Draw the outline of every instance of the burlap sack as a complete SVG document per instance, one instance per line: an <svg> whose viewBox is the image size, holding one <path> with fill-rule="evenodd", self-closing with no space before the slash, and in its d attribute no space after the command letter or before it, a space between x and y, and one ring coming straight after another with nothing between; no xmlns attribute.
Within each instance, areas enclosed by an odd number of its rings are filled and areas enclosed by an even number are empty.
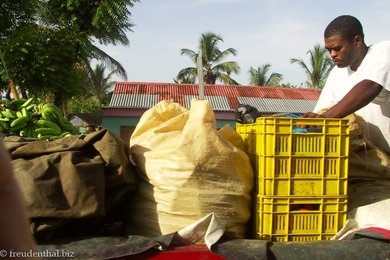
<svg viewBox="0 0 390 260"><path fill-rule="evenodd" d="M218 133L214 114L209 102L205 100L193 100L190 111L178 104L167 101L162 101L152 108L144 113L130 139L131 153L142 179L135 201L130 205L126 229L127 233L153 237L175 232L195 222L210 213L214 213L219 221L226 227L227 234L241 239L246 233L246 226L251 214L251 192L253 185L253 171L247 154L237 147L243 148L243 141L233 129L226 127Z"/></svg>
<svg viewBox="0 0 390 260"><path fill-rule="evenodd" d="M364 132L366 128L367 122L358 115L352 114L344 118L349 120L350 134L350 145L348 171L348 217L346 225L335 235L334 239L343 239L353 233L365 228L374 227L386 229L390 229L390 210L386 210L390 208L390 156L365 138Z"/></svg>

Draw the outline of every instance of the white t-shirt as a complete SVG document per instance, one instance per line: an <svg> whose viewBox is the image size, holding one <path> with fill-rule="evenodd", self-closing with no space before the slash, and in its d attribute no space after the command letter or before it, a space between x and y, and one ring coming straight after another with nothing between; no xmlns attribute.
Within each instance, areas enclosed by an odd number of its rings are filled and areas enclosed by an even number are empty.
<svg viewBox="0 0 390 260"><path fill-rule="evenodd" d="M382 86L383 88L379 95L370 103L354 113L361 116L368 122L368 127L365 131L365 136L374 144L386 152L390 153L390 41L383 41L369 47L369 49L363 61L356 71L352 71L350 67L342 68L334 67L331 72L324 87L314 110L316 112L322 109L326 109L331 107L341 100L355 85L363 80L371 80Z"/></svg>

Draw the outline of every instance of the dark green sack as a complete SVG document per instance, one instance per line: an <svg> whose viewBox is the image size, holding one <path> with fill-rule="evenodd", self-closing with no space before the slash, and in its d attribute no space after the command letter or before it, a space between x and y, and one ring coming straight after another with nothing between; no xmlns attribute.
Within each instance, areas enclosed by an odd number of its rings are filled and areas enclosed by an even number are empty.
<svg viewBox="0 0 390 260"><path fill-rule="evenodd" d="M129 145L105 129L103 130L86 135L78 135L67 137L53 141L47 141L11 136L4 139L4 143L11 155L16 178L22 190L31 220L33 233L39 239L46 239L59 238L67 236L105 234L107 226L121 221L121 211L124 207L124 202L134 189L135 185L134 169L129 160Z"/></svg>

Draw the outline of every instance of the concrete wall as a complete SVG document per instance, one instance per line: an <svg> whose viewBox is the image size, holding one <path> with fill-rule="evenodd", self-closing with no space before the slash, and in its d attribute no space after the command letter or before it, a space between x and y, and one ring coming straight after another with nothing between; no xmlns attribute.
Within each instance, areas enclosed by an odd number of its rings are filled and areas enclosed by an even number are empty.
<svg viewBox="0 0 390 260"><path fill-rule="evenodd" d="M227 124L228 124L234 129L236 128L236 124L235 120L217 120L217 127L218 129L221 128Z"/></svg>
<svg viewBox="0 0 390 260"><path fill-rule="evenodd" d="M120 126L136 126L139 121L139 117L132 117L118 116L112 117L114 116L103 116L102 119L102 128L106 128L110 130L112 132L120 136Z"/></svg>

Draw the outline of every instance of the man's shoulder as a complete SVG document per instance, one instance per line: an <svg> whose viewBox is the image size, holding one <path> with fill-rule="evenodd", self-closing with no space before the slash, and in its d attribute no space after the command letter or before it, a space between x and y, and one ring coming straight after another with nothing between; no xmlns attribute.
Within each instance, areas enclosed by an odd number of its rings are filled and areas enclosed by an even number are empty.
<svg viewBox="0 0 390 260"><path fill-rule="evenodd" d="M390 41L380 41L370 46L367 54L364 60L365 60L367 64L372 64L372 62L384 61L388 64L390 64Z"/></svg>
<svg viewBox="0 0 390 260"><path fill-rule="evenodd" d="M390 49L390 41L381 41L379 42L378 42L370 46L370 48L375 49Z"/></svg>

